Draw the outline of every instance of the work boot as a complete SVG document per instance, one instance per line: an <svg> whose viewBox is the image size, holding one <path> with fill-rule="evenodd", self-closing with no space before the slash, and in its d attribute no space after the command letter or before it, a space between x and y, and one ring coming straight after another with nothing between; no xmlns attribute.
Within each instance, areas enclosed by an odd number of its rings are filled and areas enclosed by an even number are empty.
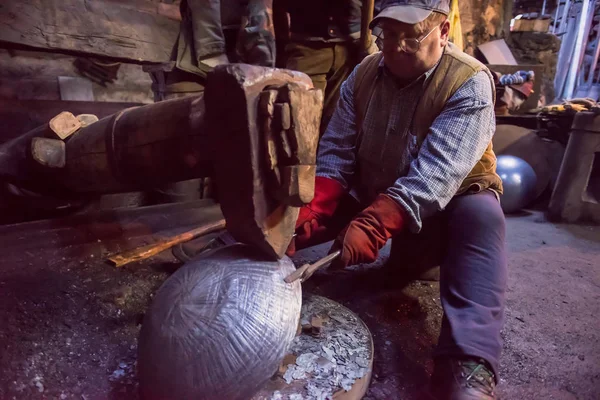
<svg viewBox="0 0 600 400"><path fill-rule="evenodd" d="M485 360L473 358L453 358L447 357L436 360L430 386L430 395L432 399L439 400L495 400L495 376Z"/></svg>

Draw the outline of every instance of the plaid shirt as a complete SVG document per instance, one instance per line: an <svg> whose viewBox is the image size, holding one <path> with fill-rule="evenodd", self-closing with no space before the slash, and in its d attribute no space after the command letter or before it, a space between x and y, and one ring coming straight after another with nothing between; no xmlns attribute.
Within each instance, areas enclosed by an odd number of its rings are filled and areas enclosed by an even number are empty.
<svg viewBox="0 0 600 400"><path fill-rule="evenodd" d="M482 70L462 85L448 101L441 113L434 121L422 145L417 149L415 136L410 134L406 147L398 158L397 164L398 177L392 186L382 191L399 203L406 212L409 219L408 224L411 231L418 232L421 228L423 219L446 207L476 163L480 160L495 131L495 121L492 88L488 75ZM319 144L317 164L317 175L337 180L366 207L373 199L359 192L357 167L359 163L353 93L356 69L342 85L337 108ZM401 88L381 64L373 96L363 121L363 136L371 135L387 128L381 143L385 147L385 135L397 134L398 129L409 135L414 111L424 90L424 84L431 75L435 67L408 86Z"/></svg>

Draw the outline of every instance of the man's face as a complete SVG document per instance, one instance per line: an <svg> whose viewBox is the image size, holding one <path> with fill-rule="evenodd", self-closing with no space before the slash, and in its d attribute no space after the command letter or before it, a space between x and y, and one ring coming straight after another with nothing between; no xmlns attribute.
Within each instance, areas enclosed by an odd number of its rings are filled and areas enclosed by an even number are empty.
<svg viewBox="0 0 600 400"><path fill-rule="evenodd" d="M433 67L439 60L448 41L449 23L450 22L446 21L439 25L431 26L425 31L420 30L417 25L411 25L388 19L384 19L379 25L382 29L384 33L383 46L384 62L386 66L393 75L402 80L410 80L415 79ZM412 54L402 50L399 43L403 39L416 39L420 40L417 53Z"/></svg>

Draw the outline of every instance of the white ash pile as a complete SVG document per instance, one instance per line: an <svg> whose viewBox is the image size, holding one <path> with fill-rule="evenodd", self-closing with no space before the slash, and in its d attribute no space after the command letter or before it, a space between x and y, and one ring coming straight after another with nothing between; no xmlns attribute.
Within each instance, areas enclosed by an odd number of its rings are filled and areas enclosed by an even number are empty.
<svg viewBox="0 0 600 400"><path fill-rule="evenodd" d="M368 331L361 320L344 307L336 303L319 296L308 296L304 299L301 314L302 333L294 339L289 355L285 358L282 368L283 378L289 385L295 380L307 380L306 388L307 396L302 400L327 400L332 398L333 394L341 390L349 391L356 380L364 377L370 372L372 355L372 342ZM275 392L272 399L278 398L281 394Z"/></svg>

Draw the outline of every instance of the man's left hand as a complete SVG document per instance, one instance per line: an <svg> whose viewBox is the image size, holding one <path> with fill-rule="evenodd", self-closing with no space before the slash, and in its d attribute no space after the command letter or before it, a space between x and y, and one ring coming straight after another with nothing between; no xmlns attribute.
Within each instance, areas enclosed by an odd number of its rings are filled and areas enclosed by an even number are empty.
<svg viewBox="0 0 600 400"><path fill-rule="evenodd" d="M356 216L342 232L335 241L330 252L341 250L341 254L331 265L332 270L362 263L371 263L377 260L379 250L386 244L387 240L401 231L404 225L405 213L401 206L388 195L380 194L372 204Z"/></svg>

